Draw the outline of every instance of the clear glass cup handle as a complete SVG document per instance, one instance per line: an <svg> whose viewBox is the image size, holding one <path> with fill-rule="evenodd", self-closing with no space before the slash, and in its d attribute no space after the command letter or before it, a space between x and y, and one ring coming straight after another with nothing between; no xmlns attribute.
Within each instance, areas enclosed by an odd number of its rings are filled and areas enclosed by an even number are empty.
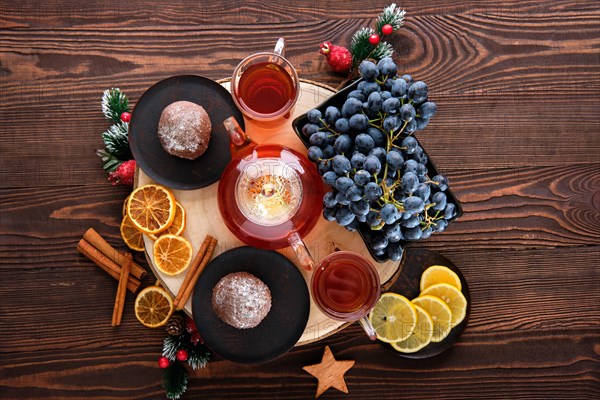
<svg viewBox="0 0 600 400"><path fill-rule="evenodd" d="M284 38L279 38L277 42L276 43L273 53L282 57L284 57L285 43L285 42Z"/></svg>
<svg viewBox="0 0 600 400"><path fill-rule="evenodd" d="M358 320L359 323L365 332L368 336L370 340L374 340L373 341L377 339L377 335L367 315Z"/></svg>
<svg viewBox="0 0 600 400"><path fill-rule="evenodd" d="M295 232L290 233L287 238L290 245L298 258L301 265L305 270L309 271L313 270L314 266L314 261L308 249L298 233L294 231Z"/></svg>

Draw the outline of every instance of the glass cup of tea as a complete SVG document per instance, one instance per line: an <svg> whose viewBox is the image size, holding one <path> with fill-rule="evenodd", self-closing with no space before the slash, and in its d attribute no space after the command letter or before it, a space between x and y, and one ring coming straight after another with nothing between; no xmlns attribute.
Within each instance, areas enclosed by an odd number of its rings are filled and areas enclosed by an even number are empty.
<svg viewBox="0 0 600 400"><path fill-rule="evenodd" d="M351 322L358 321L371 340L375 340L378 336L368 318L368 314L376 304L380 296L380 282L379 275L370 261L356 253L348 251L338 251L326 256L314 270L311 280L311 293L313 300L319 309L330 318L341 321Z"/></svg>
<svg viewBox="0 0 600 400"><path fill-rule="evenodd" d="M289 119L292 114L299 95L299 79L296 71L289 61L283 57L285 44L284 39L280 37L273 52L263 52L254 54L247 57L238 64L233 73L231 81L231 91L234 102L246 118L269 125L276 125Z"/></svg>

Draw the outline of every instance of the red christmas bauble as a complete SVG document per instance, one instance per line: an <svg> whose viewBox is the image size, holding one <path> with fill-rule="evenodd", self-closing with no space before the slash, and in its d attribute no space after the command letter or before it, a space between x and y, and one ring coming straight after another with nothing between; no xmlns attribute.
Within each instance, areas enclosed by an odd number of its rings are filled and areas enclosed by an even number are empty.
<svg viewBox="0 0 600 400"><path fill-rule="evenodd" d="M185 349L181 349L177 351L176 356L177 360L178 360L182 362L187 360L188 358L188 353Z"/></svg>
<svg viewBox="0 0 600 400"><path fill-rule="evenodd" d="M127 112L123 112L120 117L120 119L124 122L130 122L131 117L131 113Z"/></svg>
<svg viewBox="0 0 600 400"><path fill-rule="evenodd" d="M349 50L342 46L337 46L328 41L327 41L320 44L320 48L319 53L320 53L326 56L328 64L331 66L334 72L343 73L347 73L351 69L352 65L352 56Z"/></svg>
<svg viewBox="0 0 600 400"><path fill-rule="evenodd" d="M192 344L196 345L199 343L203 344L204 343L203 340L198 332L197 331L192 333L191 332L190 340Z"/></svg>
<svg viewBox="0 0 600 400"><path fill-rule="evenodd" d="M369 36L369 41L372 45L376 45L379 44L380 40L380 39L379 35L375 34L373 34Z"/></svg>
<svg viewBox="0 0 600 400"><path fill-rule="evenodd" d="M164 369L170 366L170 361L167 357L163 356L161 356L158 361L159 367Z"/></svg>
<svg viewBox="0 0 600 400"><path fill-rule="evenodd" d="M390 24L385 24L381 29L382 33L387 36L393 33L393 26Z"/></svg>

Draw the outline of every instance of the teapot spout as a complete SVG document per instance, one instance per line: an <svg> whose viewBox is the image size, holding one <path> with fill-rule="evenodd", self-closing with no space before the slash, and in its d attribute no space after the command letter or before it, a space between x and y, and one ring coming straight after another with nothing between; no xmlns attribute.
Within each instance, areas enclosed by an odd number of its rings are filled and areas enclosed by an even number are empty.
<svg viewBox="0 0 600 400"><path fill-rule="evenodd" d="M253 147L256 145L246 134L242 129L236 119L232 115L223 121L223 124L230 138L230 143L232 155L238 153L242 150L249 146Z"/></svg>

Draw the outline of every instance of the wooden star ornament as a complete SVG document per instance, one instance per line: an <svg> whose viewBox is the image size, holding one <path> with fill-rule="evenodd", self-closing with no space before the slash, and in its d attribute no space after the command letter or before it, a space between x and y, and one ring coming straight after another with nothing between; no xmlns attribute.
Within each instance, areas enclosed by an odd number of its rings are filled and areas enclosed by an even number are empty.
<svg viewBox="0 0 600 400"><path fill-rule="evenodd" d="M329 388L332 387L345 393L349 393L345 382L344 375L356 362L352 360L342 361L337 361L334 357L328 345L327 347L326 345L321 363L307 366L304 366L303 369L318 379L318 385L315 397L316 399Z"/></svg>

